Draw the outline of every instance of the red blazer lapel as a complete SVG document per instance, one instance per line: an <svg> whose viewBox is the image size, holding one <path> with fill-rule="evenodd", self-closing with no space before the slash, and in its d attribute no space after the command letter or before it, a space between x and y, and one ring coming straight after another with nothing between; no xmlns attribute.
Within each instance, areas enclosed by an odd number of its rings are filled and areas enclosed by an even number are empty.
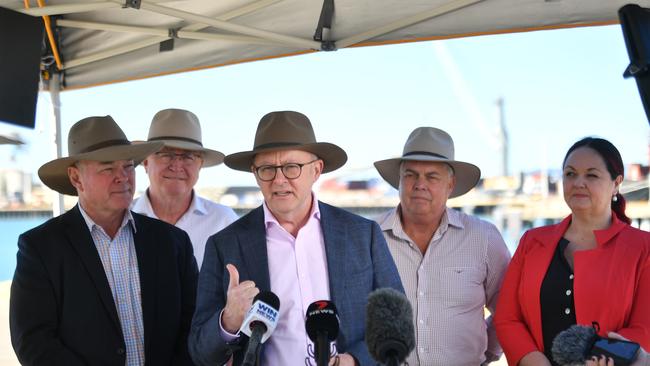
<svg viewBox="0 0 650 366"><path fill-rule="evenodd" d="M530 322L530 329L539 349L543 349L543 341L541 316L540 293L542 283L547 271L558 243L565 232L571 220L570 215L558 224L535 230L531 233L528 243L524 243L529 249L526 256L526 263L524 267L524 272L522 276L522 299L525 303L522 306L522 310L527 312L526 317Z"/></svg>

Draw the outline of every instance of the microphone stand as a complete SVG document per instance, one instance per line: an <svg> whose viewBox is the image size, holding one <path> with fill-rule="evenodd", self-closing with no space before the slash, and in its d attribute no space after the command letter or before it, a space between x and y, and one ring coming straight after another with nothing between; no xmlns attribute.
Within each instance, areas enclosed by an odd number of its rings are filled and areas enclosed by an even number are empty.
<svg viewBox="0 0 650 366"><path fill-rule="evenodd" d="M242 366L250 366L259 365L259 355L261 347L261 338L266 329L258 326L257 327L253 327L253 331L248 343L248 347L243 360Z"/></svg>
<svg viewBox="0 0 650 366"><path fill-rule="evenodd" d="M330 344L327 333L328 332L318 331L317 336L317 341L315 347L315 355L317 366L328 366L329 362L330 354L330 348L329 346Z"/></svg>

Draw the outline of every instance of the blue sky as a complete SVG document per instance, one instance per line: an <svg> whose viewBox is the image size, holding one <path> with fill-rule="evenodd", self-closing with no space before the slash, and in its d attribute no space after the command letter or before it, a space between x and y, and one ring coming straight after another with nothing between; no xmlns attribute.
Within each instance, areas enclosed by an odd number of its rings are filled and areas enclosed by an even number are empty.
<svg viewBox="0 0 650 366"><path fill-rule="evenodd" d="M486 176L497 175L500 159L491 139L497 124L496 99L505 98L506 122L510 139L510 172L559 167L566 149L577 139L589 135L603 136L619 147L626 163L648 161L648 126L634 81L622 79L622 73L629 62L619 25L469 38L453 40L350 49L258 62L61 93L64 137L73 122L91 115L112 115L130 139L145 139L151 118L158 110L171 107L188 109L198 114L203 127L204 145L227 154L251 149L256 126L261 116L270 111L290 109L305 113L312 120L318 140L336 143L347 151L350 160L340 172L344 174L370 168L373 161L399 155L406 137L415 127L429 125L447 130L456 142L456 158L477 164ZM17 165L35 172L41 164L52 159L50 97L43 92L39 99L37 126L33 131L0 123L1 133L18 132L29 144L16 154L16 162L6 158L15 151L11 146L0 146L0 155L9 167ZM253 176L220 166L202 170L199 186L254 185ZM139 167L138 188L147 186L146 176Z"/></svg>

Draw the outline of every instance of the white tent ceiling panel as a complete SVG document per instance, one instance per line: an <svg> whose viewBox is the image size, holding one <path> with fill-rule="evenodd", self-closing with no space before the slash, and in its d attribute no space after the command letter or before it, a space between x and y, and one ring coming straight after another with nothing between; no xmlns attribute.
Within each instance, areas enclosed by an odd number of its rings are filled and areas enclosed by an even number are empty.
<svg viewBox="0 0 650 366"><path fill-rule="evenodd" d="M187 0L183 1L143 0L139 9L123 8L118 1L46 0L46 6L41 9L31 0L31 9L24 10L23 0L0 0L0 6L19 11L54 15L58 14L60 37L58 47L62 56L65 88L74 88L247 61L320 49L320 43L312 40L323 6L323 0ZM325 40L335 41L338 48L359 44L386 43L542 28L616 22L618 8L631 2L650 8L650 1L605 0L335 0L331 31L325 33ZM172 51L159 52L160 42L169 39L169 29L175 38Z"/></svg>

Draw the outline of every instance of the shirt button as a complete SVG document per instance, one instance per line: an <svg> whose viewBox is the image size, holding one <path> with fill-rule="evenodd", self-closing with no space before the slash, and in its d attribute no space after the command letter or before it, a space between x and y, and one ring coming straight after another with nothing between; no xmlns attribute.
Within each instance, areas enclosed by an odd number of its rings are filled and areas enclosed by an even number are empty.
<svg viewBox="0 0 650 366"><path fill-rule="evenodd" d="M570 314L571 310L568 308L566 308L564 312L566 313L564 314L568 314L566 315Z"/></svg>
<svg viewBox="0 0 650 366"><path fill-rule="evenodd" d="M122 348L118 348L116 351L117 354L119 355L123 355L125 354L125 350Z"/></svg>
<svg viewBox="0 0 650 366"><path fill-rule="evenodd" d="M424 292L422 291L420 291L419 294L419 296L424 296Z"/></svg>
<svg viewBox="0 0 650 366"><path fill-rule="evenodd" d="M419 319L419 324L424 324L424 320L423 319Z"/></svg>
<svg viewBox="0 0 650 366"><path fill-rule="evenodd" d="M570 280L573 280L574 279L574 275L572 273L569 277Z"/></svg>
<svg viewBox="0 0 650 366"><path fill-rule="evenodd" d="M567 290L566 293L567 296L570 296L572 292L571 290Z"/></svg>

